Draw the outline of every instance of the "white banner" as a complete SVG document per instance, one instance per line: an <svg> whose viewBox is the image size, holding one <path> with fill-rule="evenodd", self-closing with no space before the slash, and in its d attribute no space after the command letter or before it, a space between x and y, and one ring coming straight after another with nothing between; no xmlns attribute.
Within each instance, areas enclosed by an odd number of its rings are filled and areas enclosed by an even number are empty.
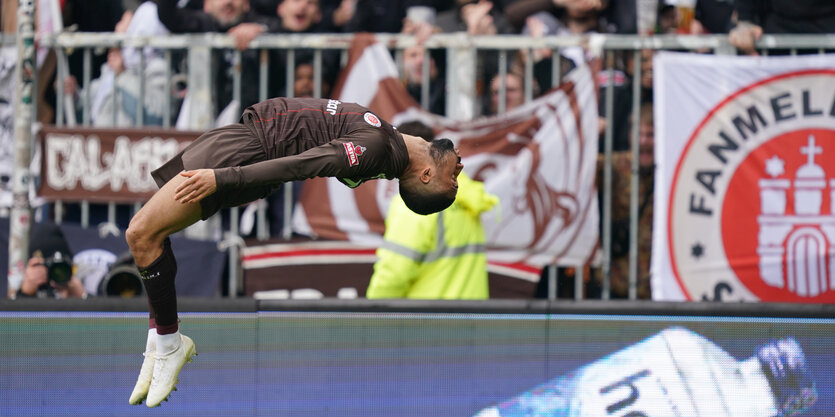
<svg viewBox="0 0 835 417"><path fill-rule="evenodd" d="M335 90L339 100L364 104L395 125L408 120L419 119L434 127L439 137L449 137L460 149L466 172L473 178L484 182L487 190L499 196L502 204L483 218L488 240L489 261L511 264L534 270L548 263L576 266L590 262L597 252L599 219L595 182L598 120L595 89L590 69L582 67L566 75L560 88L505 115L461 123L422 112L397 79L396 68L388 50L370 37L359 35L352 48L348 66ZM381 244L385 216L390 198L398 191L396 181L372 181L352 190L332 179L314 179L306 182L294 216L294 230L299 233L372 245Z"/></svg>
<svg viewBox="0 0 835 417"><path fill-rule="evenodd" d="M768 57L729 57L678 53L660 53L655 56L655 158L656 162L652 266L652 298L659 300L695 300L809 302L832 302L835 298L835 120L835 55Z"/></svg>

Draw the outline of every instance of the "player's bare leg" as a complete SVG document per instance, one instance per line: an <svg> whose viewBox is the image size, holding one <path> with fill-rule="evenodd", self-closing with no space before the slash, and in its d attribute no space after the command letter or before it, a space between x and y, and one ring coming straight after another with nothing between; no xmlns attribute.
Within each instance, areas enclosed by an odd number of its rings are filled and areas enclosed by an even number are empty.
<svg viewBox="0 0 835 417"><path fill-rule="evenodd" d="M178 175L165 184L132 219L126 234L126 239L142 276L151 312L150 327L156 330L149 331L141 371L129 400L130 404L140 404L144 399L149 407L156 407L174 390L178 375L184 364L190 361L196 350L192 340L178 331L175 285L176 263L168 237L201 219L201 209L199 203L180 203L174 200L175 189L187 178Z"/></svg>

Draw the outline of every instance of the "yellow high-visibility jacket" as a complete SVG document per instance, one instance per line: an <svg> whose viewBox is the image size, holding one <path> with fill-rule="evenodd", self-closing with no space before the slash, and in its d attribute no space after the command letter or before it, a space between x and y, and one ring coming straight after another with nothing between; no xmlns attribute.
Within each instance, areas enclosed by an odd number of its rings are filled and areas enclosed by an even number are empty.
<svg viewBox="0 0 835 417"><path fill-rule="evenodd" d="M462 172L458 178L459 189L454 203L444 211L430 215L419 215L409 210L399 195L393 198L387 215L384 242L376 252L378 257L366 296L372 298L466 299L485 299L489 297L485 247L485 234L480 219L481 213L490 210L498 201L497 197L486 192L482 183L471 179Z"/></svg>

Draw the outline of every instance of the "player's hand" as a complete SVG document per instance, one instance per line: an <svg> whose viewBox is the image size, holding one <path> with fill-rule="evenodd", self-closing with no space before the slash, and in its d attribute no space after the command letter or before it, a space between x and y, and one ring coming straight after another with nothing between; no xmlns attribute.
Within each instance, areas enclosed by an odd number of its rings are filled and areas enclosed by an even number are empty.
<svg viewBox="0 0 835 417"><path fill-rule="evenodd" d="M175 200L184 204L198 202L204 198L212 194L216 191L217 187L214 170L210 169L197 169L199 170L183 171L179 174L187 178L184 182L177 187L175 191Z"/></svg>

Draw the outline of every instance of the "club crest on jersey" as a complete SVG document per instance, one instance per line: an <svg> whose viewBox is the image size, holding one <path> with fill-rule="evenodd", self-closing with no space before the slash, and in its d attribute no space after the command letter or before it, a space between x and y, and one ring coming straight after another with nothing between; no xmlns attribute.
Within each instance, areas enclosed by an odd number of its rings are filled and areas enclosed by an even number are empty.
<svg viewBox="0 0 835 417"><path fill-rule="evenodd" d="M354 166L359 164L359 157L366 151L366 147L355 145L351 142L347 142L343 144L347 155L349 166Z"/></svg>
<svg viewBox="0 0 835 417"><path fill-rule="evenodd" d="M713 109L696 129L678 161L670 190L667 229L672 272L689 299L703 299L820 302L835 302L835 167L831 162L835 156L835 129L831 128L835 115L835 71L822 70L787 73L743 88Z"/></svg>
<svg viewBox="0 0 835 417"><path fill-rule="evenodd" d="M326 112L332 115L335 115L337 111L338 105L342 103L338 100L330 99L327 104L326 107Z"/></svg>
<svg viewBox="0 0 835 417"><path fill-rule="evenodd" d="M379 118L370 112L366 112L364 115L364 120L369 124L375 127L379 127L381 126L381 122Z"/></svg>

